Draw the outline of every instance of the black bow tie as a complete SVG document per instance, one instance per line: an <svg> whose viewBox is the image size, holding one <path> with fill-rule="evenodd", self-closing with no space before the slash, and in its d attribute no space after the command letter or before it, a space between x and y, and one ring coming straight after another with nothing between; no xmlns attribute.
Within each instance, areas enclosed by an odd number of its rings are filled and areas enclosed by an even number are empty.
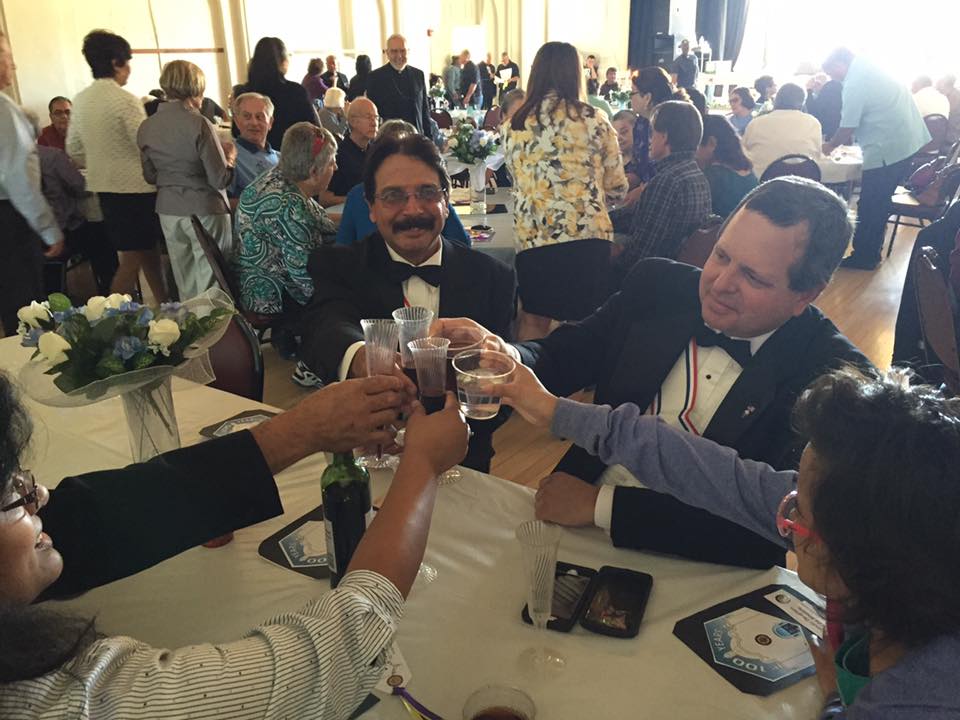
<svg viewBox="0 0 960 720"><path fill-rule="evenodd" d="M741 367L745 367L752 357L750 341L733 339L721 333L717 333L703 324L694 337L699 347L711 347L718 346L727 352Z"/></svg>
<svg viewBox="0 0 960 720"><path fill-rule="evenodd" d="M441 266L437 265L423 266L415 266L405 263L392 261L388 267L388 271L391 281L402 283L413 276L417 276L434 287L439 287L441 279Z"/></svg>

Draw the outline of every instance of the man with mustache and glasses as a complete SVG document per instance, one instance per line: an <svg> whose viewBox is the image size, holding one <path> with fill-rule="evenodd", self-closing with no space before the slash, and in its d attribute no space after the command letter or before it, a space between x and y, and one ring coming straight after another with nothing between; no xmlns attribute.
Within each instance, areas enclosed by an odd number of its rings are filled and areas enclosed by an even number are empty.
<svg viewBox="0 0 960 720"><path fill-rule="evenodd" d="M509 335L515 309L515 275L513 269L491 257L444 238L441 233L448 214L450 180L435 145L420 134L378 140L369 151L363 175L364 192L376 231L356 244L318 247L307 264L316 289L304 317L300 359L326 383L367 375L361 318L389 318L393 310L403 306L423 306L433 311L435 317L468 317L499 335ZM474 432L464 466L487 472L493 452L491 437L497 421L471 422Z"/></svg>

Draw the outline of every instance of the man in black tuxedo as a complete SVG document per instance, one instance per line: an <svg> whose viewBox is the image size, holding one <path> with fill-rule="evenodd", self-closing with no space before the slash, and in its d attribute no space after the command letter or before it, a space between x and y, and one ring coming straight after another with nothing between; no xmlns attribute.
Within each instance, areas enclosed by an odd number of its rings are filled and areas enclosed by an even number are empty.
<svg viewBox="0 0 960 720"><path fill-rule="evenodd" d="M386 52L388 63L370 73L367 83L366 96L378 107L380 116L383 120L402 119L414 125L421 134L430 136L430 112L423 71L407 65L407 52L405 39L402 35L394 34L387 41Z"/></svg>
<svg viewBox="0 0 960 720"><path fill-rule="evenodd" d="M566 395L596 383L595 402L615 406L630 401L674 426L734 448L744 457L782 468L797 467L802 446L790 426L790 409L806 385L827 369L849 362L869 367L869 362L812 303L821 292L841 259L853 230L843 201L817 183L797 178L781 178L764 184L749 194L729 219L704 270L662 259L647 259L637 264L618 292L586 320L561 327L545 339L516 345L515 352L554 394ZM762 568L784 561L782 549L757 535L709 513L643 487L622 468L607 468L584 450L573 447L541 485L536 502L537 517L568 525L597 525L609 529L614 545L673 553L698 560ZM626 482L627 487L596 483L603 475L607 482Z"/></svg>
<svg viewBox="0 0 960 720"><path fill-rule="evenodd" d="M315 293L305 312L300 359L326 383L367 374L361 318L390 318L392 311L405 305L428 307L436 317L467 316L499 335L508 334L515 310L515 275L513 269L493 258L443 238L440 234L447 217L450 181L436 147L422 135L409 135L396 139L381 139L371 149L364 171L364 190L377 231L353 246L320 246L311 256L307 267L314 281ZM489 470L495 421L470 421L475 434L463 465L484 471Z"/></svg>

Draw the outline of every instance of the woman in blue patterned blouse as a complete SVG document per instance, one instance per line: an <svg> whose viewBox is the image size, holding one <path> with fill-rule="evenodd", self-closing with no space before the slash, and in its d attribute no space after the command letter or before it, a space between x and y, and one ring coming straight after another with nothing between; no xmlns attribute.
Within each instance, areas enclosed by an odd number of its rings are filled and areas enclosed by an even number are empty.
<svg viewBox="0 0 960 720"><path fill-rule="evenodd" d="M242 192L236 214L237 249L234 261L240 285L240 302L245 310L265 315L284 315L284 327L293 329L300 312L313 295L313 282L307 271L307 261L311 251L321 243L324 235L335 235L336 227L313 198L326 189L336 166L337 143L329 131L301 121L290 127L283 136L279 164L257 178Z"/></svg>

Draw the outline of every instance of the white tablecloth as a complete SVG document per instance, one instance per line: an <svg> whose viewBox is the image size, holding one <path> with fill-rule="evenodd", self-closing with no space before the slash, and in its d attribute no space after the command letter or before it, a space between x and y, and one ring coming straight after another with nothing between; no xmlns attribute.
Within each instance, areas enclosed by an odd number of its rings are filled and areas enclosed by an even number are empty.
<svg viewBox="0 0 960 720"><path fill-rule="evenodd" d="M516 252L514 241L514 219L513 210L514 206L512 194L510 188L497 188L496 192L486 196L488 206L503 204L507 209L507 213L473 213L469 205L456 205L456 211L463 224L467 229L475 225L486 225L492 228L495 234L490 240L473 243L473 248L477 250L488 254L512 266L515 260Z"/></svg>
<svg viewBox="0 0 960 720"><path fill-rule="evenodd" d="M829 156L820 158L817 163L821 171L821 182L825 184L840 184L853 182L860 179L862 175L862 152L859 146L842 146Z"/></svg>
<svg viewBox="0 0 960 720"><path fill-rule="evenodd" d="M601 530L564 531L559 556L564 560L596 568L606 564L632 568L653 574L654 587L639 636L629 640L609 639L577 628L569 634L548 633L549 644L568 658L563 679L542 685L523 678L517 670L517 655L535 642L535 631L519 620L524 598L519 549L513 536L515 526L533 515L530 489L467 470L463 481L440 490L425 561L439 572L435 581L415 583L397 639L414 676L409 691L448 720L459 718L464 699L477 687L493 680L523 686L536 700L540 720L599 718L809 719L819 707L819 693L812 678L765 699L739 693L671 634L675 621L714 603L775 581L800 586L795 574L779 569L760 572L693 563L650 554L613 549ZM219 549L195 548L135 576L105 586L58 607L96 616L102 632L128 634L162 647L231 640L277 612L292 610L328 590L328 582L312 580L267 562L256 553L260 541L320 503L321 456L303 461L277 477L286 515L237 532L235 541ZM37 425L31 466L42 481L53 486L65 474L118 466L129 462L125 426L118 399L82 408L54 409L26 401ZM185 444L199 442L198 429L256 404L219 391L174 380L180 434ZM13 371L28 359L28 352L9 339L0 342L0 367ZM408 717L397 699L386 697L364 717L399 720ZM383 492L388 478L376 477L375 496Z"/></svg>

